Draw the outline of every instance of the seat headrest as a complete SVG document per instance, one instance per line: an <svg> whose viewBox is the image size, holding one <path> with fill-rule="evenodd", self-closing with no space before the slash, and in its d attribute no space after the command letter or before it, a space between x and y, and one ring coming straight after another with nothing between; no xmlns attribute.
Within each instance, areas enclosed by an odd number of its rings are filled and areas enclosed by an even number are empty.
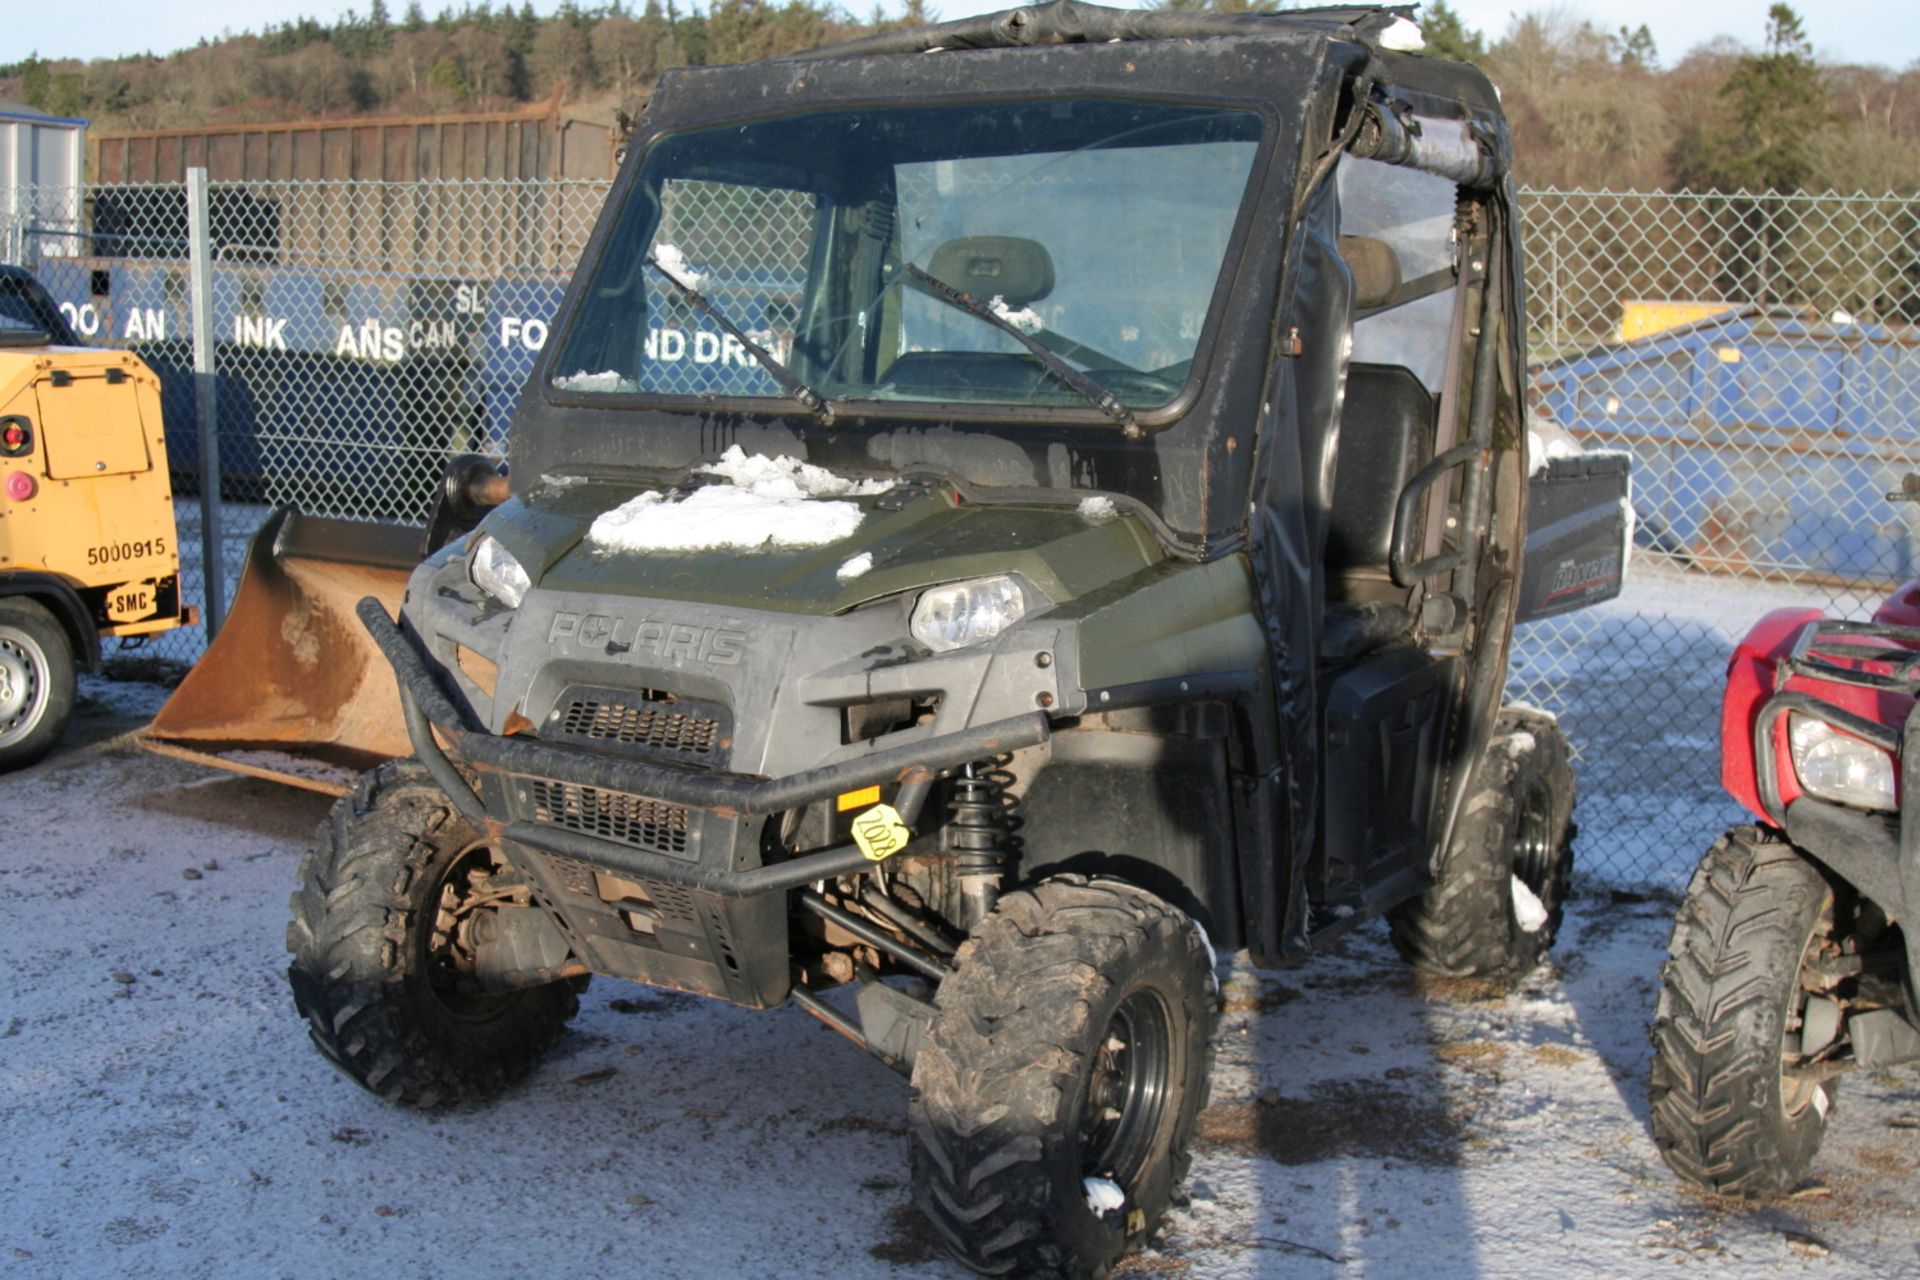
<svg viewBox="0 0 1920 1280"><path fill-rule="evenodd" d="M1367 310L1387 305L1397 295L1403 282L1396 252L1387 241L1374 237L1341 235L1339 239L1339 251L1353 278L1354 288L1353 306L1357 310Z"/></svg>
<svg viewBox="0 0 1920 1280"><path fill-rule="evenodd" d="M985 300L998 295L1008 307L1018 309L1049 295L1056 282L1051 258L1046 249L1034 240L1005 236L962 237L943 244L933 253L927 273L949 286Z"/></svg>

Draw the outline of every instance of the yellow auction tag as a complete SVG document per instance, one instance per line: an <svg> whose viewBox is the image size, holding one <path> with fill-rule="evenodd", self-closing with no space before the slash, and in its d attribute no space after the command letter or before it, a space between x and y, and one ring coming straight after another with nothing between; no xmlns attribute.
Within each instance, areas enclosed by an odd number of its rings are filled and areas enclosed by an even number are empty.
<svg viewBox="0 0 1920 1280"><path fill-rule="evenodd" d="M885 860L906 846L912 836L899 814L891 805L880 804L864 812L850 823L853 840L867 859L877 862Z"/></svg>

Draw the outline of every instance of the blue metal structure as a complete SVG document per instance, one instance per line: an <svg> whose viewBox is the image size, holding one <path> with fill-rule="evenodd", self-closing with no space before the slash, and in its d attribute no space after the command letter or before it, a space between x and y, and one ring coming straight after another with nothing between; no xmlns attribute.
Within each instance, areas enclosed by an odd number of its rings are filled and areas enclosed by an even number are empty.
<svg viewBox="0 0 1920 1280"><path fill-rule="evenodd" d="M220 373L223 492L230 500L297 503L302 509L363 518L422 520L432 501L432 485L448 457L468 451L504 456L511 412L544 343L568 279L561 273L493 279L446 275L378 273L254 263L221 263L214 270L216 366ZM198 454L185 260L165 257L44 257L38 267L43 283L83 340L115 343L137 351L162 378L170 455L180 492L193 492ZM647 290L661 358L655 366L664 385L693 394L761 389L768 375L744 356L716 360L723 334L659 287ZM711 278L703 285L732 319L778 348L795 306L795 282L754 273L753 278Z"/></svg>
<svg viewBox="0 0 1920 1280"><path fill-rule="evenodd" d="M1585 443L1633 453L1635 506L1647 539L1707 567L1882 583L1920 576L1920 535L1908 508L1887 502L1905 474L1920 467L1920 332L1911 327L1816 319L1802 312L1757 307L1739 309L1635 340L1551 362L1534 370L1535 404Z"/></svg>

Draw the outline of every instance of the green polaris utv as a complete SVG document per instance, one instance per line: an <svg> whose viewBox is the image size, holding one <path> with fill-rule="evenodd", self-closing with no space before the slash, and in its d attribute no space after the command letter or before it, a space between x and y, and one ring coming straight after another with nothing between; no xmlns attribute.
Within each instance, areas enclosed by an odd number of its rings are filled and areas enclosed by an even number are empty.
<svg viewBox="0 0 1920 1280"><path fill-rule="evenodd" d="M1444 974L1520 975L1552 942L1570 872L1569 747L1549 716L1502 704L1513 624L1615 595L1623 566L1625 466L1611 457L1528 463L1519 247L1499 97L1477 70L1407 53L1407 9L1349 8L1235 16L1121 11L1062 0L755 64L671 71L651 102L512 423L510 479L455 472L429 556L411 572L397 620L373 597L357 613L396 677L411 755L371 770L334 809L293 904L291 986L318 1048L367 1089L412 1106L488 1097L527 1075L561 1035L590 974L698 993L759 1010L795 1004L907 1076L915 1197L956 1259L990 1274L1097 1276L1157 1230L1181 1181L1207 1088L1218 952L1296 963L1358 923L1383 914L1408 960Z"/></svg>

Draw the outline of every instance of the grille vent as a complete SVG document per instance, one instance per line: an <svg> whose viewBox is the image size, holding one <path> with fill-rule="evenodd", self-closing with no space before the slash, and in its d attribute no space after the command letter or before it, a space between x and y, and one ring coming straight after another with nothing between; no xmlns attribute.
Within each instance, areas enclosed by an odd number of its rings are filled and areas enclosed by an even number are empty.
<svg viewBox="0 0 1920 1280"><path fill-rule="evenodd" d="M726 725L721 710L711 704L648 691L623 691L574 688L563 698L551 737L585 744L622 747L649 754L664 754L703 764L717 764L725 749Z"/></svg>
<svg viewBox="0 0 1920 1280"><path fill-rule="evenodd" d="M623 793L543 779L528 778L523 781L532 820L662 854L687 856L690 841L689 812L684 808Z"/></svg>

